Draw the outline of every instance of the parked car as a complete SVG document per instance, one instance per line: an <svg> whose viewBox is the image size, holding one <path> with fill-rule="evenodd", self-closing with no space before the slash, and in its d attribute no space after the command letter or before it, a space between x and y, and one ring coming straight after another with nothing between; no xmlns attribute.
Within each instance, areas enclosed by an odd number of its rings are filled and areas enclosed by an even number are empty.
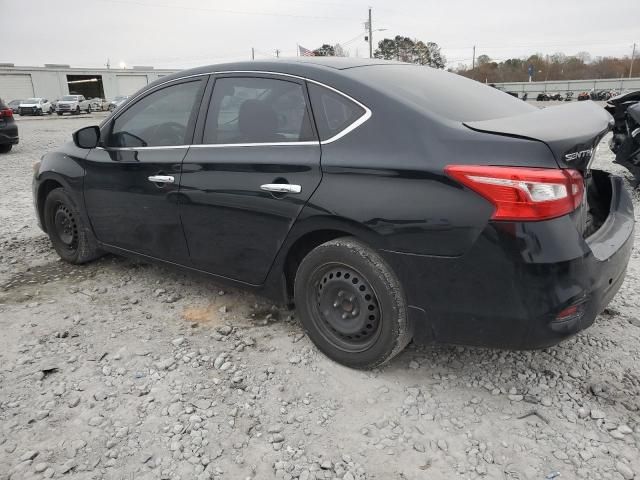
<svg viewBox="0 0 640 480"><path fill-rule="evenodd" d="M60 98L57 102L55 111L59 115L63 115L64 113L68 113L77 115L83 112L89 113L91 110L91 106L90 101L85 99L84 95L77 95L67 95Z"/></svg>
<svg viewBox="0 0 640 480"><path fill-rule="evenodd" d="M118 107L124 103L129 97L130 96L116 96L108 105L108 109L109 111L113 111Z"/></svg>
<svg viewBox="0 0 640 480"><path fill-rule="evenodd" d="M24 100L18 99L14 100L12 100L6 105L10 108L11 108L13 114L17 114L19 109L19 107L20 103Z"/></svg>
<svg viewBox="0 0 640 480"><path fill-rule="evenodd" d="M35 115L52 114L54 110L50 102L46 99L37 97L39 98L32 98L26 99L21 101L18 108L18 114L22 116L23 115Z"/></svg>
<svg viewBox="0 0 640 480"><path fill-rule="evenodd" d="M9 153L14 145L19 143L18 127L13 116L13 110L0 98L0 153Z"/></svg>
<svg viewBox="0 0 640 480"><path fill-rule="evenodd" d="M90 105L91 111L103 111L108 109L109 103L104 99L96 97L95 97L90 100Z"/></svg>
<svg viewBox="0 0 640 480"><path fill-rule="evenodd" d="M298 317L311 340L329 357L350 367L371 368L390 360L412 340L522 348L548 347L590 326L616 293L623 280L634 240L634 215L630 196L621 178L591 168L591 155L610 128L611 115L592 102L573 102L542 110L473 80L429 67L383 61L330 58L245 62L199 68L166 76L141 90L100 124L76 131L72 142L46 155L34 167L33 193L39 222L62 260L81 265L108 251L204 273L217 280L256 290L284 304L295 303Z"/></svg>

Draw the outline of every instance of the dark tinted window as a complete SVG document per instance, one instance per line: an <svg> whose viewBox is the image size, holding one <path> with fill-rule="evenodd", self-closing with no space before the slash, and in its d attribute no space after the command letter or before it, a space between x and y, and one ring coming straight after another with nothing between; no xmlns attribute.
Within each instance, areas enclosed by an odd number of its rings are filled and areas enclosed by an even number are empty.
<svg viewBox="0 0 640 480"><path fill-rule="evenodd" d="M373 65L350 69L349 74L356 80L390 97L396 98L404 104L410 104L454 121L466 121L483 120L517 115L534 111L535 107L501 91L474 80L469 79L456 74L423 66L411 65Z"/></svg>
<svg viewBox="0 0 640 480"><path fill-rule="evenodd" d="M342 95L321 86L310 83L308 85L314 114L321 140L326 140L338 134L365 114L365 110L360 106Z"/></svg>
<svg viewBox="0 0 640 480"><path fill-rule="evenodd" d="M210 144L265 143L309 141L314 140L315 135L311 123L304 91L300 84L288 81L262 78L221 78L216 81L207 117L203 143Z"/></svg>
<svg viewBox="0 0 640 480"><path fill-rule="evenodd" d="M108 145L115 147L168 146L183 145L187 143L186 137L190 123L196 112L196 102L199 96L202 80L170 86L154 92L135 103L115 119Z"/></svg>

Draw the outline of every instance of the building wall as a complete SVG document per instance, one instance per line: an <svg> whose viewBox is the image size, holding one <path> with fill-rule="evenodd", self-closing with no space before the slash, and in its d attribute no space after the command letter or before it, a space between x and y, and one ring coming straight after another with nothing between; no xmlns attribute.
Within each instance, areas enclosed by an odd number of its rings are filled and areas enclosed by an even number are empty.
<svg viewBox="0 0 640 480"><path fill-rule="evenodd" d="M53 100L69 93L69 87L67 83L67 75L100 75L102 79L105 97L111 99L118 95L132 94L129 92L120 92L117 76L145 76L147 85L161 77L175 72L175 70L143 70L131 69L127 70L115 69L48 68L44 67L0 67L0 98L3 98L3 81L7 82L7 76L13 74L28 74L31 78L35 97L42 97ZM13 100L5 97L6 101Z"/></svg>
<svg viewBox="0 0 640 480"><path fill-rule="evenodd" d="M640 77L634 78L578 80L561 81L523 82L495 83L495 86L505 91L509 91L521 93L528 92L529 96L543 92L555 92L563 93L571 90L576 96L579 92L594 90L615 90L619 92L630 90L640 90Z"/></svg>

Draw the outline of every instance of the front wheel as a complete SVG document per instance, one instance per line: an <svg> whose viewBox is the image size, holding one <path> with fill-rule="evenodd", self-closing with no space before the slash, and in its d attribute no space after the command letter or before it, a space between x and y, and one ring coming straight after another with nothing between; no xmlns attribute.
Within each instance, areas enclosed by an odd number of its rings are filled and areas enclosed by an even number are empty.
<svg viewBox="0 0 640 480"><path fill-rule="evenodd" d="M99 257L101 253L98 248L96 240L88 225L86 224L72 199L63 188L56 188L49 193L45 201L44 210L44 218L46 229L55 250L62 259L73 264L82 264Z"/></svg>
<svg viewBox="0 0 640 480"><path fill-rule="evenodd" d="M0 154L9 153L12 149L13 144L2 144L4 145L0 145Z"/></svg>
<svg viewBox="0 0 640 480"><path fill-rule="evenodd" d="M403 350L412 338L413 330L407 314L405 295L398 279L386 262L372 249L354 238L346 237L330 241L315 248L302 261L297 271L294 290L295 303L304 329L316 346L328 357L340 363L353 368L368 369L382 365Z"/></svg>

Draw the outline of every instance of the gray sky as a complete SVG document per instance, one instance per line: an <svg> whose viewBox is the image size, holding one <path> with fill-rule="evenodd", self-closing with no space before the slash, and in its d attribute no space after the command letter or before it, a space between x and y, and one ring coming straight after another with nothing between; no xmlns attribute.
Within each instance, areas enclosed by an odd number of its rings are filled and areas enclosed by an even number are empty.
<svg viewBox="0 0 640 480"><path fill-rule="evenodd" d="M132 0L0 0L3 36L0 62L11 62L17 65L41 65L45 63L65 63L74 66L101 67L110 59L111 65L152 65L158 68L180 68L250 58L251 47L256 47L256 58L266 58L281 50L283 56L295 56L297 43L309 49L317 48L323 43L344 43L352 56L367 56L368 48L364 38L364 23L369 5L373 8L373 26L388 30L374 33L374 41L399 34L437 43L441 46L450 66L471 62L472 46L477 45L477 55L486 54L498 60L526 55L533 52L574 54L581 50L596 55L630 55L633 41L640 43L640 0L619 0L609 3L598 0L565 0L526 2L494 0L397 0L393 2L378 0Z"/></svg>

